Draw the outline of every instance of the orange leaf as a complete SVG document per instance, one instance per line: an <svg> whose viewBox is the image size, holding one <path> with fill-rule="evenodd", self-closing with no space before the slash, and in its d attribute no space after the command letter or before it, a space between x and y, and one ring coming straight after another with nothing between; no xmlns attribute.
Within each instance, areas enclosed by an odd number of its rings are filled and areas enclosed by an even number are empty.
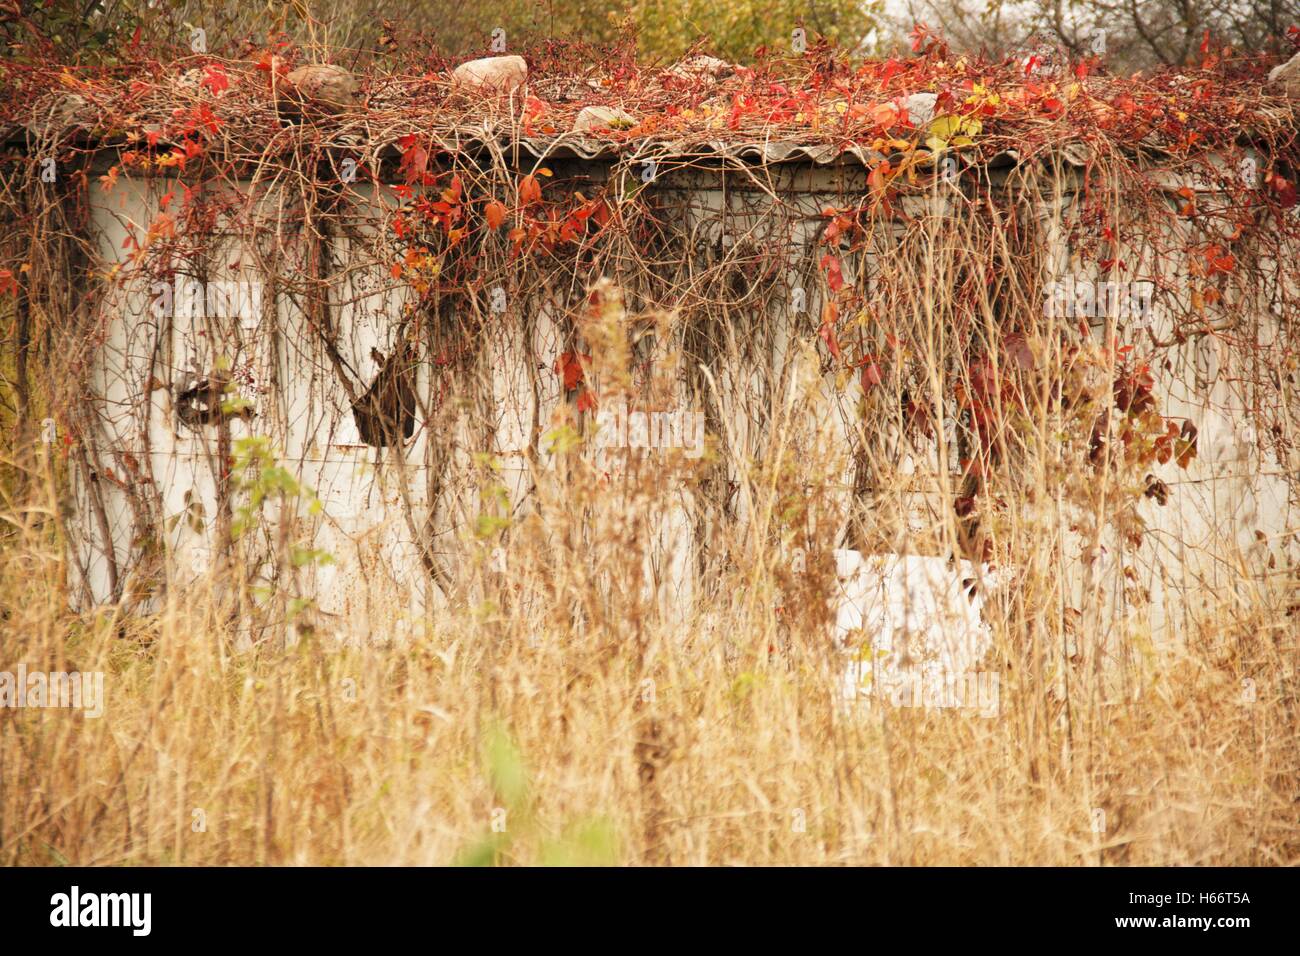
<svg viewBox="0 0 1300 956"><path fill-rule="evenodd" d="M888 161L884 161L872 169L867 181L870 188L873 193L878 194L882 193L886 186L886 177L891 170L891 166Z"/></svg>
<svg viewBox="0 0 1300 956"><path fill-rule="evenodd" d="M834 358L839 359L841 352L835 330L835 324L839 317L839 311L835 303L827 301L824 306L822 313L822 323L818 331L819 336L823 339L830 353Z"/></svg>
<svg viewBox="0 0 1300 956"><path fill-rule="evenodd" d="M487 224L490 229L494 230L500 227L506 218L506 209L500 202L494 201L490 201L486 206L484 211Z"/></svg>
<svg viewBox="0 0 1300 956"><path fill-rule="evenodd" d="M884 129L888 129L897 123L900 118L900 113L897 107L891 103L885 103L874 106L872 112L872 120L879 126Z"/></svg>
<svg viewBox="0 0 1300 956"><path fill-rule="evenodd" d="M820 261L821 268L826 271L828 285L832 292L837 292L845 286L839 259L827 253Z"/></svg>
<svg viewBox="0 0 1300 956"><path fill-rule="evenodd" d="M584 375L582 361L590 361L591 356L570 351L566 351L560 355L554 366L554 371L562 377L565 391L572 391L582 383Z"/></svg>
<svg viewBox="0 0 1300 956"><path fill-rule="evenodd" d="M520 182L518 191L520 200L523 204L529 204L541 200L541 188L536 178L531 174L524 177Z"/></svg>

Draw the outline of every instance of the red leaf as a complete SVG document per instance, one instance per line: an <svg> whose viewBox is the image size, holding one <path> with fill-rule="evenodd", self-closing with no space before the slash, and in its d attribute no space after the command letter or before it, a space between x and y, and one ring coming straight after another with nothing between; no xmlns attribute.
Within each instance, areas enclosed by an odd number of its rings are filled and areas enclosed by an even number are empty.
<svg viewBox="0 0 1300 956"><path fill-rule="evenodd" d="M566 351L559 356L554 366L554 372L562 377L564 391L571 391L578 387L584 380L583 362L591 359L590 354L585 355L570 351Z"/></svg>
<svg viewBox="0 0 1300 956"><path fill-rule="evenodd" d="M534 96L530 95L526 97L523 121L524 135L529 136L534 135L533 123L546 112L546 103Z"/></svg>
<svg viewBox="0 0 1300 956"><path fill-rule="evenodd" d="M452 204L459 204L463 193L463 184L459 174L453 174L449 189L443 190L442 195L443 201Z"/></svg>
<svg viewBox="0 0 1300 956"><path fill-rule="evenodd" d="M405 180L408 184L422 180L427 169L428 157L427 151L419 144L418 139L413 133L399 139L399 145L403 150L399 165Z"/></svg>
<svg viewBox="0 0 1300 956"><path fill-rule="evenodd" d="M1035 360L1033 352L1023 333L1013 333L1008 335L1004 343L1004 347L1009 360L1027 372L1033 370L1035 366Z"/></svg>
<svg viewBox="0 0 1300 956"><path fill-rule="evenodd" d="M873 388L883 384L883 373L879 364L873 356L868 355L862 360L861 381L863 390L868 392Z"/></svg>
<svg viewBox="0 0 1300 956"><path fill-rule="evenodd" d="M1207 275L1213 275L1217 273L1229 273L1235 268L1235 257L1217 245L1211 245L1207 251L1206 257L1208 262Z"/></svg>
<svg viewBox="0 0 1300 956"><path fill-rule="evenodd" d="M1270 173L1267 179L1269 186L1277 193L1279 202L1285 207L1289 208L1297 205L1297 191L1295 186L1285 178L1275 173Z"/></svg>
<svg viewBox="0 0 1300 956"><path fill-rule="evenodd" d="M905 405L904 409L909 421L928 438L934 438L934 431L930 412L926 405L909 400Z"/></svg>
<svg viewBox="0 0 1300 956"><path fill-rule="evenodd" d="M265 50L262 54L254 68L260 71L278 76L286 75L289 71L289 65L284 59L276 55L271 50Z"/></svg>
<svg viewBox="0 0 1300 956"><path fill-rule="evenodd" d="M222 65L214 63L205 66L204 76L199 85L208 88L214 96L228 89L230 85L228 77Z"/></svg>
<svg viewBox="0 0 1300 956"><path fill-rule="evenodd" d="M825 254L820 261L820 267L826 271L828 285L832 292L837 292L845 286L839 259L829 254Z"/></svg>
<svg viewBox="0 0 1300 956"><path fill-rule="evenodd" d="M505 206L495 200L488 203L485 207L484 213L487 224L490 229L495 230L502 225L506 217L507 212Z"/></svg>
<svg viewBox="0 0 1300 956"><path fill-rule="evenodd" d="M911 48L913 52L920 52L929 36L929 31L924 23L917 23L909 36L911 43Z"/></svg>

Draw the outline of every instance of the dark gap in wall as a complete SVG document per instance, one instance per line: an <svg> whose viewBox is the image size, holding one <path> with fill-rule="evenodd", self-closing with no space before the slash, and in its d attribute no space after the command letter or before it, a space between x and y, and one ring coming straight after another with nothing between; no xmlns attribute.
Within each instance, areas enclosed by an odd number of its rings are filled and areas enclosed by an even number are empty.
<svg viewBox="0 0 1300 956"><path fill-rule="evenodd" d="M412 437L414 430L416 403L413 381L415 356L411 348L398 349L386 359L377 349L371 349L371 356L381 368L364 395L352 403L353 416L360 436L365 443L374 447L387 447L401 444L403 440Z"/></svg>

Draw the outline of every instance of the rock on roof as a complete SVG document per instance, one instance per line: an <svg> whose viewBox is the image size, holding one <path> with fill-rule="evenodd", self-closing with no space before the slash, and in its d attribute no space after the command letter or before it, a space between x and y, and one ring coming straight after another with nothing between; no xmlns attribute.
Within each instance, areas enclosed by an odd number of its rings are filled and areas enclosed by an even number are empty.
<svg viewBox="0 0 1300 956"><path fill-rule="evenodd" d="M1266 64L1244 60L1127 78L1106 75L1095 61L1064 63L1042 72L1012 56L1000 61L922 57L866 61L777 61L742 67L699 55L662 68L591 64L580 70L535 70L520 56L484 58L441 71L353 74L335 64L296 66L269 52L256 62L193 57L172 65L150 64L96 71L44 64L0 66L7 91L0 118L7 140L36 144L70 141L139 152L158 165L183 163L200 154L247 162L302 146L359 149L377 154L413 135L449 152L515 143L533 155L615 159L650 155L715 156L757 162L852 160L870 166L901 150L959 150L983 160L1012 151L1021 158L1073 144L1076 156L1098 149L1151 148L1178 155L1220 147L1242 138L1294 149L1300 56L1266 76Z"/></svg>

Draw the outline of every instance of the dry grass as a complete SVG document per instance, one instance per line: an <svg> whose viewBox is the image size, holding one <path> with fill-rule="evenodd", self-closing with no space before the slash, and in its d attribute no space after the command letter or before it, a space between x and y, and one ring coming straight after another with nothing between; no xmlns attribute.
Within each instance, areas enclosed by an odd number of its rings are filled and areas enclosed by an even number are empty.
<svg viewBox="0 0 1300 956"><path fill-rule="evenodd" d="M837 719L826 687L814 674L778 664L750 670L715 653L677 650L663 633L652 704L630 645L601 647L561 630L538 635L538 648L503 643L492 626L452 621L405 647L328 650L309 640L290 650L228 655L200 611L180 603L150 621L72 620L51 600L55 561L6 560L5 658L108 672L108 710L98 721L67 711L4 713L0 859L10 864L444 864L489 846L493 809L508 807L500 862L578 861L691 864L1293 864L1297 862L1295 701L1294 644L1261 653L1258 701L1243 706L1232 661L1169 655L1137 698L1066 709L1016 679L1004 680L1002 716L988 719L957 712L879 709L861 721ZM507 729L522 756L521 770L489 745L496 724ZM736 636L758 631L759 621L739 610L724 622ZM1252 642L1269 632L1262 621L1231 624ZM1106 833L1091 833L1093 807L1106 810ZM206 832L194 832L196 808L206 814Z"/></svg>
<svg viewBox="0 0 1300 956"><path fill-rule="evenodd" d="M1298 861L1296 623L1266 601L1213 608L1193 624L1190 638L1122 666L1064 663L1024 609L1051 605L1055 594L1022 594L998 613L1001 714L875 707L849 717L835 703L833 668L815 597L795 608L787 593L782 625L771 609L782 579L775 553L733 568L699 616L675 624L653 607L640 587L641 480L629 477L627 497L593 489L567 475L540 482L536 515L517 525L504 577L479 566L453 610L415 619L394 611L393 628L416 636L397 643L376 627L369 646L343 646L300 620L296 644L268 638L252 649L232 650L238 593L216 576L188 589L172 587L153 616L67 611L64 563L43 511L4 514L10 533L0 554L4 660L53 670L106 671L107 709L99 720L66 710L0 710L0 861L7 864L441 864L448 862L686 864L1294 864ZM1241 675L1254 679L1255 701L1242 698ZM812 562L808 595L826 585ZM771 518L772 495L758 509Z"/></svg>

